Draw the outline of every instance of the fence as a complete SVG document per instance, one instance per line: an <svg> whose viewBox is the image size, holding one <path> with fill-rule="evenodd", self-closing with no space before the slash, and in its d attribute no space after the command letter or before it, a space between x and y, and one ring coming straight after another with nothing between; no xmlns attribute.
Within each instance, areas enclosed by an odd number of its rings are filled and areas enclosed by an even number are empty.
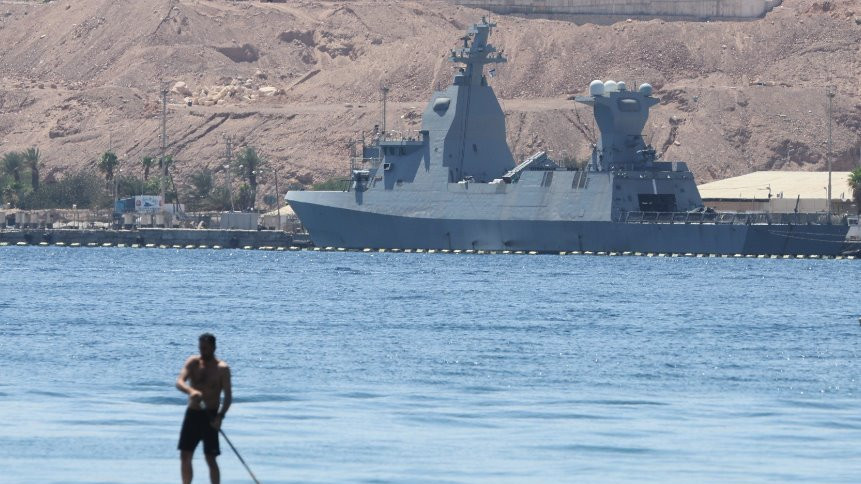
<svg viewBox="0 0 861 484"><path fill-rule="evenodd" d="M755 225L848 225L848 218L844 215L830 215L823 213L731 213L717 212L621 212L616 216L614 221L622 223L688 224L720 224Z"/></svg>

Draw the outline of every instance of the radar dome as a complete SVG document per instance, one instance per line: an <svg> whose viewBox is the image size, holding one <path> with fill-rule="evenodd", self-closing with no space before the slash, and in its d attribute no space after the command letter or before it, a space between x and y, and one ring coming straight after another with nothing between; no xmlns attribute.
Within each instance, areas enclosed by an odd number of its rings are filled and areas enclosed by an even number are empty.
<svg viewBox="0 0 861 484"><path fill-rule="evenodd" d="M616 92L618 87L617 83L613 80L609 80L604 83L604 89L605 93Z"/></svg>
<svg viewBox="0 0 861 484"><path fill-rule="evenodd" d="M600 80L595 80L590 83L589 88L589 92L591 96L600 96L604 94L604 83Z"/></svg>
<svg viewBox="0 0 861 484"><path fill-rule="evenodd" d="M639 88L639 92L645 96L650 96L653 92L653 88L650 84L646 83L642 84L641 84Z"/></svg>
<svg viewBox="0 0 861 484"><path fill-rule="evenodd" d="M618 91L626 91L627 89L626 83L622 81L621 81L617 83L617 87Z"/></svg>

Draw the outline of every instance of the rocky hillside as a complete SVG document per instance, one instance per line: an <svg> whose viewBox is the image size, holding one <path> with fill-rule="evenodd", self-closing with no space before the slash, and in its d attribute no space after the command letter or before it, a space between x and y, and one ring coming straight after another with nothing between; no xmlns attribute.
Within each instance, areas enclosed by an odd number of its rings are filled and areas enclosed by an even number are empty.
<svg viewBox="0 0 861 484"><path fill-rule="evenodd" d="M449 82L453 69L444 56L469 24L488 12L460 7L444 1L361 0L272 3L213 0L57 0L50 3L0 0L0 153L35 145L42 149L47 175L56 177L87 164L111 146L131 173L142 170L136 160L159 151L160 88L172 87L168 118L169 151L179 161L176 168L181 179L202 165L217 169L223 165L224 135L234 136L237 145L256 145L281 171L283 181L305 184L346 173L347 141L377 123L380 83L391 86L390 128L403 131L418 128L424 104L434 87ZM701 182L763 169L821 170L826 156L825 85L836 85L834 128L835 168L846 170L858 163L860 146L861 4L855 0L788 0L764 19L750 22L710 22L627 21L607 26L492 16L500 25L492 40L504 49L510 60L492 81L507 113L510 145L519 158L541 148L580 159L587 157L595 131L588 112L567 99L597 78L653 83L662 101L646 131L649 139L669 159L687 160Z"/></svg>

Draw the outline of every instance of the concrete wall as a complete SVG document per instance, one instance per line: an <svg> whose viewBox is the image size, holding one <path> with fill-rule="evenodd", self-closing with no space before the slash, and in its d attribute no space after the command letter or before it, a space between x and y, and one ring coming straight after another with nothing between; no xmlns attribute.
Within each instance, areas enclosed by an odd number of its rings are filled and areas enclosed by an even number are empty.
<svg viewBox="0 0 861 484"><path fill-rule="evenodd" d="M171 246L202 245L212 246L217 245L227 248L239 248L250 246L255 248L263 246L280 247L288 247L292 245L307 245L302 239L280 231L210 230L176 229L143 229L134 231L98 230L26 230L0 231L0 241L13 245L22 242L32 245L43 243L53 244L62 243L68 245L75 243L86 245L91 243L100 245L106 243L144 246L150 244Z"/></svg>
<svg viewBox="0 0 861 484"><path fill-rule="evenodd" d="M773 8L781 4L783 0L455 0L459 5L485 9L502 14L511 14L534 15L542 17L594 16L619 17L646 17L704 19L750 19L762 17Z"/></svg>

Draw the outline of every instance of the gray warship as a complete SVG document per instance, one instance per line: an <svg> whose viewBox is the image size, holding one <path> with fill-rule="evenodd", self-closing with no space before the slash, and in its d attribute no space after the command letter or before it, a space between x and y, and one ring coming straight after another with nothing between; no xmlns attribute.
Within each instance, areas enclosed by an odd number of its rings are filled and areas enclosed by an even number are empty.
<svg viewBox="0 0 861 484"><path fill-rule="evenodd" d="M484 19L470 28L458 49L451 50L450 61L460 65L450 86L434 93L423 114L421 129L415 136L393 136L383 128L354 146L348 187L343 191L289 191L285 198L304 224L315 246L354 249L418 249L503 251L779 255L839 255L859 250L859 243L848 240L848 218L822 214L719 213L704 207L692 173L683 161L663 161L641 135L651 107L659 102L648 83L630 91L624 83L593 81L588 96L576 97L575 101L592 107L600 135L588 165L581 169L566 169L542 151L516 164L506 140L505 116L485 73L486 65L506 62L504 54L487 41L496 25Z"/></svg>

